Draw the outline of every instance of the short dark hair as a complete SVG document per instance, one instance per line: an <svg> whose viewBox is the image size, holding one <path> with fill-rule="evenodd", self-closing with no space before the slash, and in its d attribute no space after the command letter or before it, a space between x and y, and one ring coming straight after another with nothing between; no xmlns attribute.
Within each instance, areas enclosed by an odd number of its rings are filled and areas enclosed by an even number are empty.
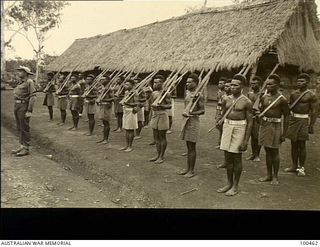
<svg viewBox="0 0 320 247"><path fill-rule="evenodd" d="M104 78L107 80L110 80L110 77L107 75L103 75L101 78L101 79Z"/></svg>
<svg viewBox="0 0 320 247"><path fill-rule="evenodd" d="M92 74L88 74L86 77L86 78L90 78L94 79L95 77L96 76Z"/></svg>
<svg viewBox="0 0 320 247"><path fill-rule="evenodd" d="M192 72L189 76L188 74L188 78L194 79L192 80L198 84L199 82L199 76L197 74L193 73Z"/></svg>
<svg viewBox="0 0 320 247"><path fill-rule="evenodd" d="M273 79L276 83L280 85L281 80L279 76L280 75L275 74L271 74L273 75L270 75L268 79Z"/></svg>
<svg viewBox="0 0 320 247"><path fill-rule="evenodd" d="M233 76L234 81L235 80L239 80L243 86L244 84L245 86L247 79L246 81L246 77L241 74L237 74Z"/></svg>
<svg viewBox="0 0 320 247"><path fill-rule="evenodd" d="M260 82L261 83L262 82L262 78L259 76L255 76L251 79L254 80L256 80Z"/></svg>
<svg viewBox="0 0 320 247"><path fill-rule="evenodd" d="M71 79L71 77L75 77L78 78L78 75L76 73L72 73L70 77Z"/></svg>
<svg viewBox="0 0 320 247"><path fill-rule="evenodd" d="M302 73L298 75L297 79L304 79L308 82L310 82L311 78L309 75L310 74L304 73Z"/></svg>
<svg viewBox="0 0 320 247"><path fill-rule="evenodd" d="M222 76L222 77L219 78L219 81L227 81L227 78Z"/></svg>
<svg viewBox="0 0 320 247"><path fill-rule="evenodd" d="M164 76L160 74L159 74L154 77L154 81L156 79L161 79L163 82L165 80Z"/></svg>
<svg viewBox="0 0 320 247"><path fill-rule="evenodd" d="M232 79L230 78L226 80L226 83L231 83Z"/></svg>

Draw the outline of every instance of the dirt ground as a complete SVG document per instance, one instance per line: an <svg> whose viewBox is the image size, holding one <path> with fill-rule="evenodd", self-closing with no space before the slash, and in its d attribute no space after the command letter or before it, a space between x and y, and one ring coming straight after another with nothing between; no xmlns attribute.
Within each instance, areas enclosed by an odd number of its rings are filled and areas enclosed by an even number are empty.
<svg viewBox="0 0 320 247"><path fill-rule="evenodd" d="M320 122L316 123L315 134L311 136L308 143L307 176L299 177L293 174L284 173L283 169L290 165L290 144L287 140L280 149L281 155L280 186L275 186L258 182L258 178L266 174L264 150L261 155L262 162L250 162L245 160L251 150L243 155L244 170L240 183L240 194L230 198L215 191L226 183L226 171L215 167L223 161L223 153L215 148L217 141L217 131L208 134L208 129L212 126L215 113L215 103L209 103L206 107L206 114L201 119L201 140L197 145L198 157L196 167L197 176L190 179L176 175L176 171L186 166L186 158L180 155L186 150L185 143L179 139L180 122L183 105L181 101L176 100L173 133L167 136L168 144L165 163L158 165L146 161L155 154L155 147L147 145L152 139L152 132L151 128L142 130L142 139L134 141L134 152L126 153L117 150L124 144L124 133L111 133L110 140L111 146L98 145L94 142L100 138L102 128L96 125L95 134L90 137L83 135L88 129L85 115L80 121L80 129L75 132L66 130L71 124L71 115L68 110L67 123L63 128L56 125L59 120L59 114L58 109L54 108L54 122L47 122L48 116L46 107L42 106L43 94L39 93L31 122L33 145L30 156L18 159L10 156L9 150L19 143L8 130L2 131L2 166L1 170L2 182L2 207L70 207L95 207L202 208L225 209L271 209L320 210L320 153ZM14 124L12 91L1 91L1 114L3 126L14 133ZM31 195L28 199L16 200L9 198L15 193L19 196L26 192ZM60 198L60 202L56 204L51 195L49 201L44 199L48 193ZM15 171L21 178L14 182ZM44 155L53 155L53 160L48 159ZM51 185L59 189L50 192ZM31 161L31 167L23 165ZM112 129L115 125L115 118L112 122ZM45 182L49 183L49 192L46 186ZM76 188L82 188L78 193ZM29 185L31 177L33 182ZM41 200L36 195L41 195ZM70 199L65 202L65 197ZM86 186L81 185L84 181ZM69 187L73 192L68 191Z"/></svg>

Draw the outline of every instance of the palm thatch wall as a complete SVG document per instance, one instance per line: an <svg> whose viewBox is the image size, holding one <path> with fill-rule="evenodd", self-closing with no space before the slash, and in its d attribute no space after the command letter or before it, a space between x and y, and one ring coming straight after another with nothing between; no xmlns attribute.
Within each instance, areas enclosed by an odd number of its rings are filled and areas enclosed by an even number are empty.
<svg viewBox="0 0 320 247"><path fill-rule="evenodd" d="M121 30L109 34L75 40L73 44L59 57L46 68L50 70L57 70L65 64L64 71L71 70L76 64L80 63L79 71L93 70L96 66L102 68L133 70L143 72L148 72L158 70L176 70L186 64L185 70L199 70L215 67L216 70L238 68L245 65L253 66L257 63L260 57L272 47L277 49L279 61L283 64L289 64L298 66L302 69L320 72L320 35L315 30L319 25L316 13L313 9L314 0L310 0L306 3L301 0L274 0L265 3L253 5L238 5L231 7L215 9L210 9L204 12L189 14L163 21L128 30Z"/></svg>

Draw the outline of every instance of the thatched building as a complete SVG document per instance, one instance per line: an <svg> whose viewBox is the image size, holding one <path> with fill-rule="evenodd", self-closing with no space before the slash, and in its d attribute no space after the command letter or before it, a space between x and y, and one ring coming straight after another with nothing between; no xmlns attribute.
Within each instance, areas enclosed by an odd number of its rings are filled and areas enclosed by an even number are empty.
<svg viewBox="0 0 320 247"><path fill-rule="evenodd" d="M48 70L58 70L63 64L66 71L71 70L76 64L80 62L79 71L86 71L98 68L102 69L107 68L114 70L124 69L131 70L135 68L136 72L148 72L161 70L170 71L179 69L182 65L186 64L185 70L194 71L207 70L214 67L216 72L211 81L214 83L220 75L231 75L239 71L242 66L249 66L253 69L249 73L255 73L265 76L278 61L282 66L279 72L283 77L286 85L290 85L299 71L320 72L320 26L316 11L316 5L314 0L273 0L262 3L247 5L237 5L221 8L210 9L197 13L193 13L131 29L118 31L104 35L100 35L88 38L77 39L67 50L47 67ZM208 87L209 98L212 98L212 94L213 83Z"/></svg>

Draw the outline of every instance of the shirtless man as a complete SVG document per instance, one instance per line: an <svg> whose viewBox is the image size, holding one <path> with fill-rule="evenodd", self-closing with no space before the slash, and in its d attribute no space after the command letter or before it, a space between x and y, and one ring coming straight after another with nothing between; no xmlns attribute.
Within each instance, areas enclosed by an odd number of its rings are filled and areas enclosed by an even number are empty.
<svg viewBox="0 0 320 247"><path fill-rule="evenodd" d="M116 78L116 85L113 90L114 94L114 113L117 120L117 128L112 131L119 133L120 132L122 132L122 128L123 122L122 124L123 116L123 107L119 102L123 99L124 95L124 90L121 91L119 95L117 93L121 87L122 83L123 83L124 79L121 75L120 77Z"/></svg>
<svg viewBox="0 0 320 247"><path fill-rule="evenodd" d="M200 95L195 107L192 112L184 112L182 116L188 119L181 133L182 140L185 140L188 152L187 153L187 169L178 172L179 175L183 175L188 178L195 177L194 169L196 161L196 144L199 138L200 134L200 123L199 116L205 114L204 104L204 100L203 95ZM195 91L199 82L199 78L198 75L193 73L188 76L187 81L187 86L186 84L188 90L186 94L185 101L185 107L188 106L189 102L195 100Z"/></svg>
<svg viewBox="0 0 320 247"><path fill-rule="evenodd" d="M102 120L103 126L103 137L102 139L97 141L97 143L106 144L108 144L110 129L110 123L112 115L112 103L114 99L112 90L109 90L108 94L107 92L104 98L101 98L101 100L98 104L100 112L100 119ZM101 77L100 82L103 87L102 91L99 93L103 93L105 88L107 87L110 80L110 78L106 75Z"/></svg>
<svg viewBox="0 0 320 247"><path fill-rule="evenodd" d="M138 111L138 100L137 96L135 96L133 97L123 104L123 118L122 122L123 124L122 128L125 129L125 134L126 144L127 145L119 149L127 152L131 152L133 150L132 147L133 142L134 138L134 132L138 127L137 113ZM134 86L134 81L130 79L125 82L124 88L125 92L125 96L131 91Z"/></svg>
<svg viewBox="0 0 320 247"><path fill-rule="evenodd" d="M246 151L249 138L250 138L252 123L252 103L246 96L241 93L246 83L246 78L240 74L234 76L231 82L231 91L232 95L223 99L222 102L222 115L220 119L220 124L224 115L225 117L223 128L220 149L225 151L225 158L227 169L227 178L228 182L227 185L217 190L218 193L225 193L226 196L235 196L238 192L238 187L242 171L242 152Z"/></svg>
<svg viewBox="0 0 320 247"><path fill-rule="evenodd" d="M286 133L288 125L289 108L287 99L279 92L280 81L280 77L276 74L272 74L269 78L266 83L267 93L261 97L259 120L260 120L259 135L259 145L265 147L266 156L267 176L259 179L260 182L271 182L271 184L275 185L279 184L278 173L280 165L279 150L280 145L285 139L282 133ZM284 116L283 131L281 129L281 117ZM273 107L268 107L271 105Z"/></svg>
<svg viewBox="0 0 320 247"><path fill-rule="evenodd" d="M86 85L85 77L83 73L79 73L78 76L79 79L78 84L80 85L81 91L81 95L83 95ZM79 115L80 119L82 117L84 102L84 98L80 97L79 100Z"/></svg>
<svg viewBox="0 0 320 247"><path fill-rule="evenodd" d="M143 126L144 126L145 118L146 117L145 114L144 106L147 99L146 100L146 95L145 91L142 91L138 97L138 106L137 104L138 110L137 115L138 123L138 127L136 131L136 137L135 135L134 139L141 139L141 134L140 136ZM140 78L136 78L135 80L135 84L136 84L142 81L141 80Z"/></svg>
<svg viewBox="0 0 320 247"><path fill-rule="evenodd" d="M74 131L78 130L79 115L79 111L80 107L79 104L79 100L81 92L81 88L79 84L77 83L77 79L78 79L76 74L72 74L70 78L69 98L69 107L72 115L73 125L73 126L68 129Z"/></svg>
<svg viewBox="0 0 320 247"><path fill-rule="evenodd" d="M54 81L50 87L49 87L47 91L43 92L45 93L44 102L43 100L43 105L47 106L49 114L49 122L53 121L53 111L54 101L54 97L53 93L56 91L55 87L55 83ZM55 75L51 72L50 72L48 73L47 74L47 82L50 83L54 76Z"/></svg>
<svg viewBox="0 0 320 247"><path fill-rule="evenodd" d="M171 97L168 93L165 98L160 105L155 105L153 102L152 106L153 113L150 124L153 130L153 135L156 143L157 155L150 159L149 161L159 164L164 162L164 157L165 151L167 146L166 133L169 128L169 119L167 109L171 109ZM157 75L154 79L154 92L152 93L152 97L153 101L161 94L162 88L163 83L165 79L162 75Z"/></svg>
<svg viewBox="0 0 320 247"><path fill-rule="evenodd" d="M231 94L232 96L231 89L231 83L232 79L228 79L225 81L224 88L224 93L221 97L221 102L224 98L228 98ZM219 164L217 167L218 169L222 168L226 168L227 167L226 164L227 163L225 159L223 164ZM222 133L222 126L217 125L218 123L217 121L216 123L216 127L217 129L221 129L221 135ZM222 117L221 113L220 116L221 117ZM221 137L220 138L221 140ZM220 149L220 146L219 147Z"/></svg>
<svg viewBox="0 0 320 247"><path fill-rule="evenodd" d="M61 126L65 124L67 114L66 110L68 106L68 100L67 98L69 90L68 85L66 85L61 91L60 93L56 94L58 99L57 100L57 107L60 111L61 117L61 119L59 123L56 124L60 126ZM66 77L64 74L60 74L58 78L57 85L58 89L61 86L64 81Z"/></svg>
<svg viewBox="0 0 320 247"><path fill-rule="evenodd" d="M251 144L252 154L245 160L251 160L257 162L261 161L260 160L259 153L260 155L261 146L259 146L258 141L259 127L259 123L257 115L253 108L253 124L251 134ZM252 91L248 92L247 98L248 97L254 105L255 100L257 100L261 85L262 81L262 79L258 76L254 76L251 81L250 84Z"/></svg>
<svg viewBox="0 0 320 247"><path fill-rule="evenodd" d="M86 109L89 127L89 131L84 135L91 136L92 136L95 125L95 121L96 105L95 105L98 92L99 91L95 88L93 88L90 92L90 93L86 95L84 102L85 109ZM86 77L85 82L88 87L92 87L91 86L93 83L95 77L96 76L92 74L88 74ZM81 103L80 105L79 103L79 111L80 109ZM81 89L81 84L79 84L79 85Z"/></svg>
<svg viewBox="0 0 320 247"><path fill-rule="evenodd" d="M315 94L308 90L308 86L310 81L310 77L307 73L303 73L298 76L297 81L297 90L293 91L290 96L289 103L290 111L289 124L288 129L286 133L286 138L291 139L291 147L292 167L284 169L287 172L298 172L297 175L301 176L305 176L305 162L307 154L306 147L306 142L309 138L308 134L313 134L314 130L313 129L317 116L317 105L316 107L317 102ZM300 94L302 96L299 100Z"/></svg>
<svg viewBox="0 0 320 247"><path fill-rule="evenodd" d="M225 93L224 89L225 85L225 83L227 80L227 78L223 77L222 76L219 80L218 85L217 100L216 113L215 117L216 123L221 118L222 114L222 97ZM221 138L222 134L222 126L217 126L218 132L219 130L218 145L217 143L216 149L219 149L220 147Z"/></svg>

